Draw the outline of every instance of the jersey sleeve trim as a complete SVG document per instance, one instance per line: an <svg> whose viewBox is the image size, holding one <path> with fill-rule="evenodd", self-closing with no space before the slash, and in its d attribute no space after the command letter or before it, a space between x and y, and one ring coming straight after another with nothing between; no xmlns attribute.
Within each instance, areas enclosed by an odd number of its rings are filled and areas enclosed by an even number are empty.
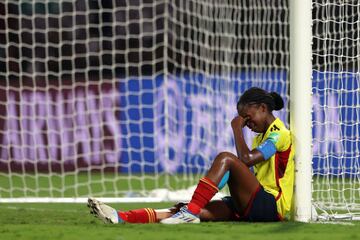
<svg viewBox="0 0 360 240"><path fill-rule="evenodd" d="M279 133L270 133L268 137L267 136L267 140L269 140L273 142L275 145L279 140Z"/></svg>

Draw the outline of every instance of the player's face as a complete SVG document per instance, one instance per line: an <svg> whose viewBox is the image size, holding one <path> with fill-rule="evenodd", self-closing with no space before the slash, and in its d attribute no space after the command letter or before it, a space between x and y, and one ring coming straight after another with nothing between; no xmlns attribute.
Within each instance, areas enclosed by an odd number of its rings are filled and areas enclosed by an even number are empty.
<svg viewBox="0 0 360 240"><path fill-rule="evenodd" d="M246 126L254 132L258 133L262 133L266 131L266 119L267 113L268 115L267 109L265 104L246 104L244 105L240 105L238 109L238 114L242 117L247 119L246 124Z"/></svg>

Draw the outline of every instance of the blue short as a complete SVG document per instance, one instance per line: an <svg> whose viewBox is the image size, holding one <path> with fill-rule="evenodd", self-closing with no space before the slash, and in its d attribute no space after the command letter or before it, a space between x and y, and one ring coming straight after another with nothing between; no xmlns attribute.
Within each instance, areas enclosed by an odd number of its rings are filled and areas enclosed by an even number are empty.
<svg viewBox="0 0 360 240"><path fill-rule="evenodd" d="M247 206L245 210L239 210L236 203L231 196L227 196L222 199L226 204L233 212L232 220L238 221L261 222L272 222L281 220L280 216L277 211L277 207L275 197L271 194L265 191L262 186L259 186L257 190L253 194L253 195L249 201Z"/></svg>

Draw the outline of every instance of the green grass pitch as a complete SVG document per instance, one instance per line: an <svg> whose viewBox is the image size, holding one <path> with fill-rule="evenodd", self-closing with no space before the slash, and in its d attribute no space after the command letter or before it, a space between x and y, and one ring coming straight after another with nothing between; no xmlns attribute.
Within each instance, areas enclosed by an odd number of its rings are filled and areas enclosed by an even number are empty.
<svg viewBox="0 0 360 240"><path fill-rule="evenodd" d="M308 224L292 222L272 223L251 223L229 222L205 223L168 226L159 224L134 224L106 225L89 214L86 204L63 204L53 203L45 204L41 203L31 204L16 204L0 203L0 239L68 239L99 239L103 240L152 239L177 239L181 240L194 239L204 239L208 240L217 239L221 240L228 239L256 239L260 240L267 239L310 239L333 240L346 239L360 239L359 222L352 222L345 224L334 223L330 224ZM126 210L135 208L148 207L163 208L172 204L170 203L138 203L136 204L111 204L112 206Z"/></svg>
<svg viewBox="0 0 360 240"><path fill-rule="evenodd" d="M0 203L0 240L10 239L14 240L27 239L85 239L118 240L137 239L141 240L156 239L177 239L181 240L200 239L210 240L215 239L223 240L228 239L256 239L260 240L279 239L327 240L354 239L360 239L360 222L344 222L348 224L333 223L329 224L306 224L293 222L271 223L250 223L228 222L206 223L187 225L166 226L159 224L135 224L107 225L90 215L86 204L34 203L25 203L19 204L11 203ZM106 174L87 174L69 175L65 177L56 175L51 176L45 175L38 177L31 175L21 175L17 174L9 175L1 173L0 178L0 198L27 196L31 197L40 196L67 197L80 196L84 197L89 196L115 197L114 192L140 189L144 187L138 178L126 182L127 176ZM145 207L162 208L170 207L173 203L140 203L128 204L109 204L118 209L126 210ZM187 186L195 183L179 175L170 177L162 176L158 179L159 184L167 182L171 185L182 187L181 183ZM152 183L151 176L145 176L147 180L143 182L148 190L157 187L166 187ZM60 191L65 187L65 192ZM191 179L199 179L195 177Z"/></svg>

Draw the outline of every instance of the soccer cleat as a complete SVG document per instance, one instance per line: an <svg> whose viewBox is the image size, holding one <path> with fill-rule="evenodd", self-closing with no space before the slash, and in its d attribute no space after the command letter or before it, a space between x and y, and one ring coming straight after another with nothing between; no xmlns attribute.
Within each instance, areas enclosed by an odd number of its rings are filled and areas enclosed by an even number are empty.
<svg viewBox="0 0 360 240"><path fill-rule="evenodd" d="M94 215L96 217L100 219L105 223L112 224L122 223L124 222L118 215L117 211L113 208L99 201L94 198L88 198L88 205L87 205L90 209L90 213Z"/></svg>
<svg viewBox="0 0 360 240"><path fill-rule="evenodd" d="M186 206L185 206L181 208L179 212L168 218L161 220L160 223L165 224L174 224L191 223L200 223L200 220L198 216L193 214L188 210Z"/></svg>

